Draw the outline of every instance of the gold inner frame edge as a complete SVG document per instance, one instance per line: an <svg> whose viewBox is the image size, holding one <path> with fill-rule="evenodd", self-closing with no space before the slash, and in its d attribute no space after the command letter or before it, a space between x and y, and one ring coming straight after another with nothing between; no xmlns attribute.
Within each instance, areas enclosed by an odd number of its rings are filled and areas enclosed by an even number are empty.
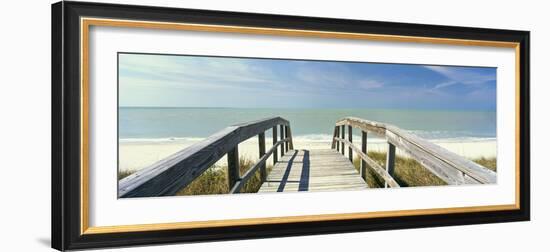
<svg viewBox="0 0 550 252"><path fill-rule="evenodd" d="M328 221L422 215L499 211L520 209L520 162L520 107L520 52L519 43L513 42L441 38L374 34L337 32L310 30L267 28L243 26L209 25L204 24L160 22L131 20L92 18L82 17L80 20L81 92L81 192L81 210L80 231L81 235L127 232L154 231L166 230L200 228L248 225L276 224L298 222ZM387 211L352 213L311 215L219 220L126 225L89 227L89 98L89 26L123 27L136 28L214 32L282 36L327 38L332 39L350 39L391 42L406 42L470 46L478 46L515 48L515 74L516 96L515 100L516 112L515 116L516 126L516 165L515 204L466 207L441 208Z"/></svg>

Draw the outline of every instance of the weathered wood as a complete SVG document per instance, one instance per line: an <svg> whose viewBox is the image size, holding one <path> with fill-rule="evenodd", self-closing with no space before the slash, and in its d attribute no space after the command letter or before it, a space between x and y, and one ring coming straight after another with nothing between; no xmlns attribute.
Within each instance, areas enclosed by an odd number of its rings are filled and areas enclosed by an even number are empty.
<svg viewBox="0 0 550 252"><path fill-rule="evenodd" d="M289 126L285 126L285 138L288 138L289 134L290 136L289 131L290 127ZM287 140L285 143L285 153L289 152L288 151L288 147L289 143Z"/></svg>
<svg viewBox="0 0 550 252"><path fill-rule="evenodd" d="M273 146L275 146L278 141L277 130L277 126L273 126L272 131ZM275 165L278 161L278 153L277 149L275 149L273 155L273 164Z"/></svg>
<svg viewBox="0 0 550 252"><path fill-rule="evenodd" d="M367 184L361 179L357 171L351 162L334 149L327 149L325 150L293 150L283 157L278 164L274 166L267 179L262 185L259 191L260 193L267 192L329 191L354 190L360 190L368 188Z"/></svg>
<svg viewBox="0 0 550 252"><path fill-rule="evenodd" d="M496 172L488 169L472 161L462 157L444 148L402 130L394 126L389 125L388 129L394 134L400 136L401 142L408 142L418 147L430 155L450 165L454 168L462 172L479 183L487 184L488 183L496 183Z"/></svg>
<svg viewBox="0 0 550 252"><path fill-rule="evenodd" d="M367 149L367 132L362 130L361 153L368 154ZM360 173L362 178L366 181L367 181L367 166L366 161L365 161L361 159Z"/></svg>
<svg viewBox="0 0 550 252"><path fill-rule="evenodd" d="M367 154L363 153L359 150L359 148L352 144L347 140L339 138L334 138L338 141L342 143L347 144L353 148L357 153L367 164L370 167L391 187L400 187L399 185L390 174L375 161L370 158Z"/></svg>
<svg viewBox="0 0 550 252"><path fill-rule="evenodd" d="M344 139L345 139L345 125L341 125L341 138ZM345 149L344 143L342 141L341 146L341 151L342 155L344 155Z"/></svg>
<svg viewBox="0 0 550 252"><path fill-rule="evenodd" d="M488 169L443 148L407 132L395 126L353 117L348 117L336 122L337 126L349 125L367 131L373 132L386 137L387 141L408 154L434 174L449 184L480 184L496 183L496 173Z"/></svg>
<svg viewBox="0 0 550 252"><path fill-rule="evenodd" d="M336 137L337 137L337 126L335 126L333 132L333 138L331 142L331 149L335 149L336 147L335 143L337 142L333 139Z"/></svg>
<svg viewBox="0 0 550 252"><path fill-rule="evenodd" d="M394 176L395 164L395 147L393 144L389 143L388 142L388 147L386 155L386 170L389 175L393 177ZM388 185L386 182L385 185L386 189L388 186Z"/></svg>
<svg viewBox="0 0 550 252"><path fill-rule="evenodd" d="M237 144L234 148L227 153L227 177L228 187L230 191L231 189L240 178L239 169L240 171L239 157L238 146Z"/></svg>
<svg viewBox="0 0 550 252"><path fill-rule="evenodd" d="M365 131L376 133L377 135L384 136L385 134L385 124L373 121L365 120L360 118L352 117L347 117L345 118L340 120L336 122L336 126L347 125L351 125L351 126L362 130Z"/></svg>
<svg viewBox="0 0 550 252"><path fill-rule="evenodd" d="M437 158L427 153L421 148L409 142L404 140L400 137L396 135L392 132L388 132L386 137L388 141L393 144L406 153L427 169L432 173L444 181L449 184L455 185L460 184L464 184L465 182L464 178L459 170Z"/></svg>
<svg viewBox="0 0 550 252"><path fill-rule="evenodd" d="M289 148L290 150L294 150L293 141L291 129L290 124L288 126L288 131L287 131L288 133L287 138L289 139L288 144L289 142Z"/></svg>
<svg viewBox="0 0 550 252"><path fill-rule="evenodd" d="M119 197L144 197L173 195L181 189L186 186L199 176L232 149L239 143L271 128L276 125L289 125L288 121L280 117L274 117L230 126L210 136L204 140L189 147L177 152L170 156L134 173L126 178L120 180L118 193Z"/></svg>
<svg viewBox="0 0 550 252"><path fill-rule="evenodd" d="M281 125L279 126L280 130L280 140L285 139L285 136L284 125ZM282 157L285 153L285 150L284 145L285 144L281 145L281 155Z"/></svg>
<svg viewBox="0 0 550 252"><path fill-rule="evenodd" d="M335 137L334 135L333 141L336 147L336 149L339 153L340 149L340 143L335 140L334 139L334 138L338 138L340 135L340 126L335 126L335 131L336 129Z"/></svg>
<svg viewBox="0 0 550 252"><path fill-rule="evenodd" d="M239 124L228 127L198 143L174 154L119 181L119 197L138 197L172 195L189 184L222 157L228 153L229 180L228 184L232 189L239 188L258 169L265 170L265 162L269 156L273 156L274 164L278 166L278 148L281 144L281 161L290 157L284 153L293 151L292 134L288 121L278 117ZM330 158L317 163L315 167L330 167L335 172L344 172L334 178L342 178L342 182L349 180L343 176L347 173L340 169L340 166L351 165L354 150L361 158L361 176L366 175L366 169L367 165L380 175L391 188L399 186L391 176L395 152L396 147L406 152L434 174L450 184L489 183L496 183L496 173L434 144L402 130L392 125L369 121L357 118L346 118L336 123L332 147L337 149L331 153L342 153L341 157L348 162L343 164L337 160ZM238 143L257 135L263 134L263 152L265 152L265 130L273 129L273 146L268 154L262 155L262 139L259 140L261 159L239 179L238 158ZM389 146L393 146L393 154L389 150L386 170L377 163L368 157L366 147L366 138L367 130L385 136ZM361 150L353 145L352 132L352 127L356 127L362 130L362 143ZM320 181L330 180L326 171L323 176L318 177ZM319 175L318 171L307 169L307 175ZM321 188L334 188L330 185L324 185L319 182L315 185ZM345 144L348 144L348 158L344 158ZM348 138L346 141L345 132L346 125L349 129ZM278 140L277 124L279 128L281 141ZM299 185L297 190L303 190L305 185ZM293 178L292 171L289 178Z"/></svg>
<svg viewBox="0 0 550 252"><path fill-rule="evenodd" d="M285 145L285 153L289 152L288 151L288 142L285 142L284 147ZM288 136L288 127L284 126L283 127L285 131L285 136Z"/></svg>
<svg viewBox="0 0 550 252"><path fill-rule="evenodd" d="M258 136L259 150L259 157L261 158L266 154L265 147L266 149L265 142L265 132L261 132ZM260 167L260 177L262 181L262 182L266 180L267 174L265 162L263 162Z"/></svg>
<svg viewBox="0 0 550 252"><path fill-rule="evenodd" d="M456 169L456 167L430 154L420 147L409 142L396 135L391 132L387 133L387 138L389 142L393 143L412 157L424 167L437 176L449 184L455 185L462 184L478 184L479 182L471 179L467 179L460 170Z"/></svg>
<svg viewBox="0 0 550 252"><path fill-rule="evenodd" d="M240 193L241 190L244 185L256 172L261 166L265 167L265 164L268 158L277 150L278 146L283 144L285 142L281 141L275 144L268 152L261 156L261 157L257 163L252 166L249 170L245 172L230 190L230 193ZM289 139L285 139L286 142Z"/></svg>
<svg viewBox="0 0 550 252"><path fill-rule="evenodd" d="M353 142L352 135L352 126L350 126L352 125L348 126L348 139L351 144ZM349 159L353 164L353 151L351 145L348 149L348 155Z"/></svg>

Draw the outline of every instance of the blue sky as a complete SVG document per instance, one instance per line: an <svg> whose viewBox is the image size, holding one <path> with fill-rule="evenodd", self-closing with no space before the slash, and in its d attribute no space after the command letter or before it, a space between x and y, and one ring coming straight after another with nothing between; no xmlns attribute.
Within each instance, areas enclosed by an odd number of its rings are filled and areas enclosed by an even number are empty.
<svg viewBox="0 0 550 252"><path fill-rule="evenodd" d="M119 106L203 107L286 108L392 108L496 110L496 68L414 65L318 61L282 60L214 57L130 54L119 54Z"/></svg>

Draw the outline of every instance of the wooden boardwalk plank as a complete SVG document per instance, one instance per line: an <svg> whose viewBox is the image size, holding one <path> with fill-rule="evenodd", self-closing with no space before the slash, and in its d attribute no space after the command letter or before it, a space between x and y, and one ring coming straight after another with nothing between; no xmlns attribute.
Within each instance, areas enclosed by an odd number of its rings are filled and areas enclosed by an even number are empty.
<svg viewBox="0 0 550 252"><path fill-rule="evenodd" d="M367 185L353 165L348 159L337 151L332 149L324 150L290 150L276 163L259 190L260 193L265 192L285 192L308 191L328 191L351 190L357 190L366 189Z"/></svg>

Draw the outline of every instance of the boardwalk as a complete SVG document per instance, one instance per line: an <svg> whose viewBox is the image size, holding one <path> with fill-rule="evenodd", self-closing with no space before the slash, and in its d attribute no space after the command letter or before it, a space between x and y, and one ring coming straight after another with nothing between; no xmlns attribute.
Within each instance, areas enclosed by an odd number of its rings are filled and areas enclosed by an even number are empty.
<svg viewBox="0 0 550 252"><path fill-rule="evenodd" d="M291 150L284 155L274 166L259 191L260 193L265 192L280 192L313 191L348 190L353 190L366 189L367 185L353 165L348 159L335 150L330 149L324 150Z"/></svg>
<svg viewBox="0 0 550 252"><path fill-rule="evenodd" d="M227 158L227 186L230 193L241 193L245 184L259 172L262 184L258 192L320 191L368 189L363 174L372 171L383 180L386 188L396 188L401 187L393 177L395 168L396 150L400 149L417 161L429 171L450 185L473 184L496 184L496 173L475 163L393 125L351 117L343 118L335 123L332 142L322 150L295 149L289 120L279 117L273 117L229 126L201 141L120 180L118 190L119 197L144 197L173 195L191 183L223 157ZM258 138L258 161L243 174L240 174L240 165L239 144L253 137ZM367 133L386 139L388 148L384 167L367 155ZM350 161L354 156L360 158L361 163L359 173ZM266 170L269 157L275 162L271 171ZM353 139L354 128L361 135L361 139ZM266 150L266 142L272 140L272 147ZM266 139L266 131L270 131L272 139Z"/></svg>

